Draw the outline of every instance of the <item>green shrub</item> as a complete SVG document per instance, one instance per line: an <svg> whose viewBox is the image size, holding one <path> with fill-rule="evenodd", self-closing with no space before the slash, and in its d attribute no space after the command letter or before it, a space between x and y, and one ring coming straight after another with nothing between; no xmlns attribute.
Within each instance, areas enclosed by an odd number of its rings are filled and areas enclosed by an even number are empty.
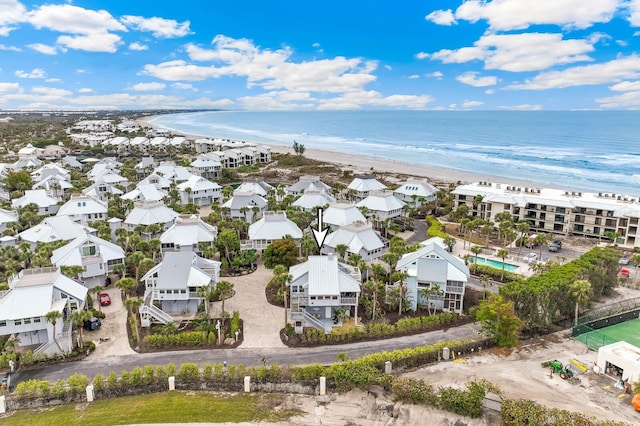
<svg viewBox="0 0 640 426"><path fill-rule="evenodd" d="M198 365L193 363L184 363L180 365L178 376L181 380L188 381L195 381L200 377L200 373Z"/></svg>
<svg viewBox="0 0 640 426"><path fill-rule="evenodd" d="M101 374L96 374L92 382L94 389L94 390L99 391L104 389L105 387L105 376Z"/></svg>
<svg viewBox="0 0 640 426"><path fill-rule="evenodd" d="M449 235L445 232L445 226L433 215L426 216L426 221L428 225L427 238L438 237L444 238Z"/></svg>
<svg viewBox="0 0 640 426"><path fill-rule="evenodd" d="M143 384L143 371L141 367L136 367L131 371L130 382L132 386L139 386Z"/></svg>
<svg viewBox="0 0 640 426"><path fill-rule="evenodd" d="M229 337L235 338L235 331L239 331L240 325L240 315L238 311L234 311L231 320L230 331L230 335Z"/></svg>
<svg viewBox="0 0 640 426"><path fill-rule="evenodd" d="M62 398L65 394L66 392L65 381L59 378L51 388L50 393L53 396L57 398Z"/></svg>
<svg viewBox="0 0 640 426"><path fill-rule="evenodd" d="M108 389L113 390L117 389L118 387L118 376L116 372L115 371L111 371L108 376L107 379L107 385Z"/></svg>
<svg viewBox="0 0 640 426"><path fill-rule="evenodd" d="M174 363L169 363L167 367L167 376L169 377L174 376L175 378L176 372L176 368Z"/></svg>
<svg viewBox="0 0 640 426"><path fill-rule="evenodd" d="M455 413L464 416L474 418L478 418L482 416L483 401L486 393L485 387L481 382L471 381L464 390L453 388L447 388L443 387L439 388L439 399L441 408L447 411Z"/></svg>
<svg viewBox="0 0 640 426"><path fill-rule="evenodd" d="M149 384L153 383L155 378L154 373L154 367L150 365L145 365L144 370L143 383L145 384Z"/></svg>
<svg viewBox="0 0 640 426"><path fill-rule="evenodd" d="M128 389L131 384L131 373L125 370L123 370L120 374L119 382L120 388L124 389Z"/></svg>
<svg viewBox="0 0 640 426"><path fill-rule="evenodd" d="M212 379L213 375L213 366L210 364L208 363L204 365L203 372L203 379L207 381L209 381Z"/></svg>
<svg viewBox="0 0 640 426"><path fill-rule="evenodd" d="M67 379L67 383L72 393L79 394L84 393L89 382L87 376L79 374L74 374Z"/></svg>
<svg viewBox="0 0 640 426"><path fill-rule="evenodd" d="M394 396L397 401L413 404L424 404L432 406L436 406L438 402L438 395L431 385L422 380L405 377L394 377L391 388Z"/></svg>

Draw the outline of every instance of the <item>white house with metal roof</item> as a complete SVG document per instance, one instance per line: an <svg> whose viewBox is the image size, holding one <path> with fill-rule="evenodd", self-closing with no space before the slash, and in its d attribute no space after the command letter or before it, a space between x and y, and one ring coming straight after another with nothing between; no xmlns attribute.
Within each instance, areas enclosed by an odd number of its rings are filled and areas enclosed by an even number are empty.
<svg viewBox="0 0 640 426"><path fill-rule="evenodd" d="M244 244L243 248L250 249L262 250L275 241L283 239L287 236L291 237L298 246L303 234L299 227L292 221L288 219L284 211L265 211L262 218L256 222L250 225L248 231L249 239L248 243Z"/></svg>
<svg viewBox="0 0 640 426"><path fill-rule="evenodd" d="M161 248L162 252L177 251L194 252L200 255L201 246L204 244L210 246L214 246L218 231L216 227L208 224L201 219L199 215L179 215L176 219L174 224L170 227L160 236Z"/></svg>
<svg viewBox="0 0 640 426"><path fill-rule="evenodd" d="M361 175L355 177L350 183L347 188L350 194L350 198L354 200L362 200L366 198L371 192L375 191L379 191L387 189L387 186L378 181L374 176L370 175Z"/></svg>
<svg viewBox="0 0 640 426"><path fill-rule="evenodd" d="M166 206L160 201L144 201L134 203L134 207L124 220L124 224L128 229L132 230L138 226L146 226L154 224L159 224L164 231L172 225L179 214L170 208Z"/></svg>
<svg viewBox="0 0 640 426"><path fill-rule="evenodd" d="M322 189L307 189L303 194L292 203L292 207L297 207L305 211L313 211L313 209L319 207L323 207L336 202L336 199L327 193Z"/></svg>
<svg viewBox="0 0 640 426"><path fill-rule="evenodd" d="M410 178L393 191L393 195L404 203L414 207L418 207L424 204L435 201L438 189L424 179Z"/></svg>
<svg viewBox="0 0 640 426"><path fill-rule="evenodd" d="M251 192L244 192L236 189L230 199L223 203L221 207L229 210L229 214L231 218L244 220L248 223L252 223L256 217L264 213L268 206L268 201L258 194Z"/></svg>
<svg viewBox="0 0 640 426"><path fill-rule="evenodd" d="M258 194L263 197L267 197L270 191L275 191L275 187L264 181L259 179L252 180L246 180L241 183L235 190L239 192L252 193Z"/></svg>
<svg viewBox="0 0 640 426"><path fill-rule="evenodd" d="M58 268L52 268L24 269L9 279L9 290L0 294L0 336L14 335L18 346L40 345L34 350L34 354L42 353L48 355L60 353L59 345L63 352L70 352L73 345L71 336L72 330L71 324L67 319L72 311L84 309L88 289L75 281L61 274ZM59 318L56 323L55 330L52 324L46 320L46 314L52 311L59 312L63 318Z"/></svg>
<svg viewBox="0 0 640 426"><path fill-rule="evenodd" d="M82 266L84 270L81 274L81 278L87 288L92 288L98 285L105 285L106 279L116 265L124 264L125 252L120 246L90 234L86 234L75 239L66 245L54 250L51 257L51 261L56 267L67 266Z"/></svg>
<svg viewBox="0 0 640 426"><path fill-rule="evenodd" d="M116 185L118 184L103 182L105 181L98 181L83 189L82 194L93 198L99 200L104 203L108 203L110 197L115 197L123 195L125 193Z"/></svg>
<svg viewBox="0 0 640 426"><path fill-rule="evenodd" d="M313 327L329 333L333 327L342 325L343 317L354 317L357 325L359 295L361 291L361 276L359 268L338 261L338 255L328 255L326 256L310 256L306 262L293 266L288 270L292 278L288 283L290 298L290 320L298 333L302 333L304 327Z"/></svg>
<svg viewBox="0 0 640 426"><path fill-rule="evenodd" d="M357 207L366 209L366 215L371 218L375 216L375 220L382 221L387 219L391 219L402 216L402 214L405 203L396 198L391 191L376 191L371 193L364 199L356 204Z"/></svg>
<svg viewBox="0 0 640 426"><path fill-rule="evenodd" d="M30 204L34 204L38 206L38 215L47 216L56 214L59 208L58 202L59 200L48 195L44 189L37 189L35 190L26 190L24 196L17 198L12 201L12 207L17 208L24 207Z"/></svg>
<svg viewBox="0 0 640 426"><path fill-rule="evenodd" d="M154 169L154 173L158 174L168 179L173 182L178 183L188 180L192 175L188 169L182 166L177 166L174 162L170 161L163 161Z"/></svg>
<svg viewBox="0 0 640 426"><path fill-rule="evenodd" d="M35 183L31 188L35 190L42 189L46 190L46 194L53 198L60 199L62 200L67 199L69 192L73 187L73 185L61 175L48 175Z"/></svg>
<svg viewBox="0 0 640 426"><path fill-rule="evenodd" d="M467 282L470 275L469 268L465 265L463 260L446 251L437 241L428 240L423 247L414 252L405 254L397 263L396 270L407 273L406 283L407 297L412 310L416 310L419 305L428 306L437 310L448 311L454 311L461 314L463 310L463 301Z"/></svg>
<svg viewBox="0 0 640 426"><path fill-rule="evenodd" d="M154 323L166 323L174 321L172 314L176 315L197 314L199 305L205 300L199 292L202 287L214 287L219 280L220 262L202 258L191 252L168 252L164 254L162 262L147 272L142 278L146 288L143 303L140 309L141 325L147 327Z"/></svg>
<svg viewBox="0 0 640 426"><path fill-rule="evenodd" d="M0 235L7 229L9 224L18 222L18 217L16 212L3 209L0 209Z"/></svg>
<svg viewBox="0 0 640 426"><path fill-rule="evenodd" d="M211 205L220 201L222 197L222 188L219 184L212 182L201 176L192 175L185 181L177 185L176 188L179 192L181 205L185 205L189 203L193 203L197 206Z"/></svg>
<svg viewBox="0 0 640 426"><path fill-rule="evenodd" d="M291 185L286 188L286 193L292 195L296 196L302 194L308 190L313 191L318 191L323 190L326 194L331 194L332 190L330 186L326 184L321 181L319 176L307 175L303 175L305 176L300 176L298 182Z"/></svg>
<svg viewBox="0 0 640 426"><path fill-rule="evenodd" d="M363 260L368 261L374 260L380 258L384 253L388 247L388 243L384 241L373 229L371 223L357 222L348 225L342 226L335 231L328 234L321 249L321 253L326 254L336 253L336 247L339 245L346 245L347 249L346 258L353 254L357 254L361 256Z"/></svg>
<svg viewBox="0 0 640 426"><path fill-rule="evenodd" d="M190 171L195 175L200 176L206 178L211 178L215 179L219 177L222 169L222 163L217 159L212 158L206 155L198 155L194 161L190 165Z"/></svg>
<svg viewBox="0 0 640 426"><path fill-rule="evenodd" d="M69 201L62 205L55 216L69 216L73 221L87 226L90 222L99 221L107 219L107 204L97 200L92 197L84 195L72 195Z"/></svg>
<svg viewBox="0 0 640 426"><path fill-rule="evenodd" d="M339 203L332 203L327 209L323 211L323 222L331 227L334 231L340 227L357 222L366 222L367 220L359 209L355 204Z"/></svg>
<svg viewBox="0 0 640 426"><path fill-rule="evenodd" d="M166 195L166 193L158 189L155 185L151 184L138 184L136 188L121 196L121 199L126 200L130 200L135 202L148 201L159 201L163 200Z"/></svg>
<svg viewBox="0 0 640 426"><path fill-rule="evenodd" d="M154 172L150 174L150 175L143 179L137 184L138 186L143 185L153 185L160 190L165 191L170 191L169 190L173 181L161 175Z"/></svg>
<svg viewBox="0 0 640 426"><path fill-rule="evenodd" d="M33 248L39 243L49 243L59 241L69 241L74 239L87 233L95 233L95 229L80 224L75 222L68 216L55 216L44 218L40 223L19 233L18 237L20 241L29 242Z"/></svg>

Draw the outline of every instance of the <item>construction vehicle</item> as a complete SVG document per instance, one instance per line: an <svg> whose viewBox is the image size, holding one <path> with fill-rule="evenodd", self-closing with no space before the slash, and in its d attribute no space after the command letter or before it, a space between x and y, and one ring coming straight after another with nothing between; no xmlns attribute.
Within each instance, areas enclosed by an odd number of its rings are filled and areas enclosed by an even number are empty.
<svg viewBox="0 0 640 426"><path fill-rule="evenodd" d="M559 374L560 378L569 382L573 384L581 381L576 377L576 375L581 373L574 371L579 369L571 363L563 365L561 361L557 360L551 361L543 362L541 366L550 368L551 374L555 373Z"/></svg>

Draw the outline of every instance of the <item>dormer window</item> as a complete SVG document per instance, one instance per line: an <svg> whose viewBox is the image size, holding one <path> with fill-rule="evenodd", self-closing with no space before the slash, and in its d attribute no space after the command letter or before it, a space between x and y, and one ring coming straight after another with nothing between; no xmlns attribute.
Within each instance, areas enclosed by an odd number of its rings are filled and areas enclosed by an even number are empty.
<svg viewBox="0 0 640 426"><path fill-rule="evenodd" d="M82 256L91 256L96 255L97 250L95 245L88 245L82 247Z"/></svg>

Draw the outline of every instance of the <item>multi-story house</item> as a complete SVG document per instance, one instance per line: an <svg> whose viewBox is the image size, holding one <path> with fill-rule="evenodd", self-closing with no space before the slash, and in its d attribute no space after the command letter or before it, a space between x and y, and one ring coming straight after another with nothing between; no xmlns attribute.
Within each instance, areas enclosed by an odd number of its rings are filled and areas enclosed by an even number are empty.
<svg viewBox="0 0 640 426"><path fill-rule="evenodd" d="M427 241L423 247L414 252L405 254L397 263L396 270L407 273L405 281L407 294L405 299L409 302L412 310L416 310L419 305L427 306L436 310L462 312L464 295L470 272L464 261L451 254L434 239ZM396 287L399 283L395 283L390 287Z"/></svg>
<svg viewBox="0 0 640 426"><path fill-rule="evenodd" d="M180 199L180 204L185 205L189 203L195 204L197 206L211 205L218 202L222 197L222 190L221 186L200 176L192 175L189 179L177 185L176 189L179 191Z"/></svg>
<svg viewBox="0 0 640 426"><path fill-rule="evenodd" d="M262 218L249 226L248 233L249 237L249 241L243 244L241 248L250 249L262 250L275 241L283 239L288 236L298 245L303 234L299 227L292 221L288 219L284 211L265 211Z"/></svg>
<svg viewBox="0 0 640 426"><path fill-rule="evenodd" d="M359 201L365 199L372 191L379 191L387 189L387 186L378 181L373 175L360 175L355 177L347 187L349 198L354 201Z"/></svg>
<svg viewBox="0 0 640 426"><path fill-rule="evenodd" d="M345 257L347 258L353 254L359 255L363 260L370 261L380 258L386 251L388 247L388 242L380 237L373 229L371 223L359 222L353 223L340 227L335 231L328 234L321 249L321 253L329 254L332 253L337 253L337 247L343 245L347 247Z"/></svg>
<svg viewBox="0 0 640 426"><path fill-rule="evenodd" d="M97 200L92 197L84 195L72 195L70 200L61 206L55 216L69 216L73 221L83 225L87 225L91 222L104 220L107 219L107 204Z"/></svg>
<svg viewBox="0 0 640 426"><path fill-rule="evenodd" d="M310 256L306 262L291 267L289 271L292 279L288 283L290 298L290 320L297 332L301 333L304 327L313 327L329 333L334 326L341 326L344 318L354 317L357 325L358 309L358 301L361 289L361 276L359 268L340 262L335 254L326 256Z"/></svg>
<svg viewBox="0 0 640 426"><path fill-rule="evenodd" d="M114 268L118 265L124 264L125 256L124 250L119 246L93 235L85 235L77 238L66 245L54 250L51 257L51 261L56 267L67 266L80 266L84 269L80 276L86 288L92 288L99 285L106 285L107 278Z"/></svg>
<svg viewBox="0 0 640 426"><path fill-rule="evenodd" d="M200 253L203 245L213 247L217 236L217 227L210 225L205 222L197 215L181 215L175 219L175 223L160 236L161 247L162 253L173 251Z"/></svg>
<svg viewBox="0 0 640 426"><path fill-rule="evenodd" d="M55 267L27 269L21 271L9 279L9 291L0 292L0 336L15 335L17 347L39 345L33 352L37 354L42 353L48 355L71 351L73 345L71 324L68 319L72 311L84 309L88 289L75 281L61 274L59 269ZM54 327L52 322L47 321L46 314L53 311L59 312L60 316Z"/></svg>

